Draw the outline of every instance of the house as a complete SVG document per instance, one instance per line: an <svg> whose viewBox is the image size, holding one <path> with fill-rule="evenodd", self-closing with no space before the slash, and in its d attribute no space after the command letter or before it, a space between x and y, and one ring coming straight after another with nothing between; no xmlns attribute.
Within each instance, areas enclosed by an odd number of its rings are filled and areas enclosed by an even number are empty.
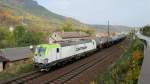
<svg viewBox="0 0 150 84"><path fill-rule="evenodd" d="M0 72L3 71L4 67L3 65L5 61L7 61L7 59L6 59L2 56L2 52L0 50Z"/></svg>
<svg viewBox="0 0 150 84"><path fill-rule="evenodd" d="M17 64L26 62L26 60L27 60L32 57L30 56L33 54L29 47L19 47L17 48L12 48L0 49L0 71L2 71L7 68Z"/></svg>
<svg viewBox="0 0 150 84"><path fill-rule="evenodd" d="M49 36L49 43L51 43L59 41L63 41L72 39L76 39L88 37L90 36L86 33L84 32L54 32L53 34Z"/></svg>

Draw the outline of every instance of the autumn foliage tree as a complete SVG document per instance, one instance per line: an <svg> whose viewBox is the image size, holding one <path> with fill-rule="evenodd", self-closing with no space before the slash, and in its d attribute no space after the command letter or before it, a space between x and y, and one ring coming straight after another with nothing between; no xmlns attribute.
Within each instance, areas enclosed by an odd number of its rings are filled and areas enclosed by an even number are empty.
<svg viewBox="0 0 150 84"><path fill-rule="evenodd" d="M138 50L137 50L133 52L132 55L132 59L136 61L140 60L142 57L142 55L140 51Z"/></svg>
<svg viewBox="0 0 150 84"><path fill-rule="evenodd" d="M12 13L10 12L12 11L6 10L1 10L0 8L0 22L3 24L11 25L15 25L19 23L20 23L21 19L21 16L17 16Z"/></svg>

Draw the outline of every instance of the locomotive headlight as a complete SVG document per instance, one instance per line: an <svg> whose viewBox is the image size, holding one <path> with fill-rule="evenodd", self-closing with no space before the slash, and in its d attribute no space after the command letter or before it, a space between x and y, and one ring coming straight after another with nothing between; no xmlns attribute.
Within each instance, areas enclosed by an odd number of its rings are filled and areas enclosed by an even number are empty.
<svg viewBox="0 0 150 84"><path fill-rule="evenodd" d="M44 64L47 64L48 62L48 58L44 59Z"/></svg>

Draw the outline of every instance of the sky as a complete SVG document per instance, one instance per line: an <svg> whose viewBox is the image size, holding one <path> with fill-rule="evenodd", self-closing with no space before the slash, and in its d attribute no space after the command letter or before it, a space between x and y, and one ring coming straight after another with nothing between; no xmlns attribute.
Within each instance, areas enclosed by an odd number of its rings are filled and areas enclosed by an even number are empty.
<svg viewBox="0 0 150 84"><path fill-rule="evenodd" d="M84 23L91 24L107 24L108 19L109 20L111 25L120 25L133 26L131 27L138 26L142 26L146 25L150 23L150 0L36 0L39 4L43 6L49 10L60 15L61 15L74 18Z"/></svg>

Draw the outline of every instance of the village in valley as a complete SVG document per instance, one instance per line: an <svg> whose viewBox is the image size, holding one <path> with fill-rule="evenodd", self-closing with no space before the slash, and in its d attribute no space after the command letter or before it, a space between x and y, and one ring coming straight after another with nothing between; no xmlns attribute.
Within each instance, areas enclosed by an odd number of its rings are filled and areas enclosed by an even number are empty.
<svg viewBox="0 0 150 84"><path fill-rule="evenodd" d="M120 1L100 0L86 0L59 0L61 1L52 0L0 0L0 84L148 84L150 81L149 63L150 57L150 28L149 21L147 13L142 13L148 10L149 2L145 0L141 1Z"/></svg>

